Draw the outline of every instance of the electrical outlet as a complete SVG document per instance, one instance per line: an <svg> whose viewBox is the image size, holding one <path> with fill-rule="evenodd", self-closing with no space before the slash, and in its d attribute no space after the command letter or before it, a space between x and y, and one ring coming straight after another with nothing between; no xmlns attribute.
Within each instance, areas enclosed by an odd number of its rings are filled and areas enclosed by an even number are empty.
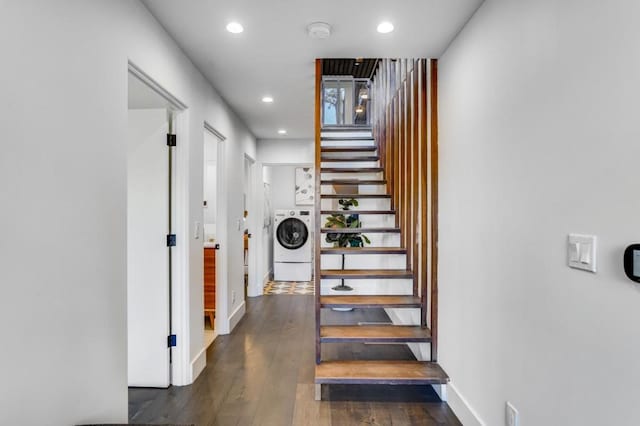
<svg viewBox="0 0 640 426"><path fill-rule="evenodd" d="M519 426L519 414L517 409L508 401L506 403L506 426Z"/></svg>
<svg viewBox="0 0 640 426"><path fill-rule="evenodd" d="M236 296L236 292L234 291L232 291L232 304L235 304Z"/></svg>

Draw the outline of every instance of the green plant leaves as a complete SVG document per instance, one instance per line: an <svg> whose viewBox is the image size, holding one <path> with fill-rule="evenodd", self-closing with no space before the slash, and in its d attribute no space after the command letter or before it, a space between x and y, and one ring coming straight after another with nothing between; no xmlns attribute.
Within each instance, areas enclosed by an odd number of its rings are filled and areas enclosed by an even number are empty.
<svg viewBox="0 0 640 426"><path fill-rule="evenodd" d="M363 247L365 243L370 245L370 240L364 235L360 233L327 233L325 241L333 244L338 247ZM344 214L333 214L328 216L325 226L327 228L337 228L341 229L348 228L361 228L362 224L357 213L345 216ZM341 199L337 202L342 206L342 210L349 211L351 207L357 207L359 202L355 199Z"/></svg>

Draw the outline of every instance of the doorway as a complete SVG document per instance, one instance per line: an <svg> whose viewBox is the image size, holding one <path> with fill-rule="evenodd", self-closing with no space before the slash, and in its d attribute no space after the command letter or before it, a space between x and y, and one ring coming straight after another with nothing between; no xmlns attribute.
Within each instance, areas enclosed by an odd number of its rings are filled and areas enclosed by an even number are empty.
<svg viewBox="0 0 640 426"><path fill-rule="evenodd" d="M129 63L128 83L127 126L127 293L128 385L136 387L167 387L173 384L183 384L184 378L180 373L184 357L181 350L177 350L175 336L188 334L181 330L188 325L174 321L186 307L175 303L176 293L183 290L184 283L177 274L184 269L183 249L176 251L177 225L183 222L176 219L183 213L175 199L184 196L184 192L176 182L184 177L176 171L176 151L175 144L177 127L184 127L182 112L186 107L166 92L153 80L133 64Z"/></svg>
<svg viewBox="0 0 640 426"><path fill-rule="evenodd" d="M220 257L218 251L220 247L220 239L217 231L220 203L218 203L218 193L220 189L220 167L218 167L218 160L221 156L220 151L224 137L205 122L204 136L203 203L203 232L204 236L203 247L204 281L203 285L204 293L204 349L208 348L218 335L217 316L218 311L217 306L220 302L218 287L221 282L221 276L218 264Z"/></svg>
<svg viewBox="0 0 640 426"><path fill-rule="evenodd" d="M248 286L252 281L255 264L255 253L253 253L251 241L252 236L253 224L256 214L255 209L252 202L253 198L253 168L256 161L245 154L244 160L243 179L243 242L244 264L244 299L246 303L249 292Z"/></svg>

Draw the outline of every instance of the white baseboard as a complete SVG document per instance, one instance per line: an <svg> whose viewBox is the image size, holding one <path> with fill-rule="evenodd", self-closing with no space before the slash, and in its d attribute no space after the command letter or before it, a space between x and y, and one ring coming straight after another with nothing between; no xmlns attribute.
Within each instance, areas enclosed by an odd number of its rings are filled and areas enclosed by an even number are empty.
<svg viewBox="0 0 640 426"><path fill-rule="evenodd" d="M244 315L246 311L246 304L244 300L235 310L232 314L229 319L229 331L232 332Z"/></svg>
<svg viewBox="0 0 640 426"><path fill-rule="evenodd" d="M447 403L463 425L468 426L486 426L486 423L482 420L464 397L460 393L453 383L451 382L447 385L448 389L448 399Z"/></svg>
<svg viewBox="0 0 640 426"><path fill-rule="evenodd" d="M191 378L190 383L193 383L202 372L206 366L206 349L208 348L203 348L196 356L191 362Z"/></svg>

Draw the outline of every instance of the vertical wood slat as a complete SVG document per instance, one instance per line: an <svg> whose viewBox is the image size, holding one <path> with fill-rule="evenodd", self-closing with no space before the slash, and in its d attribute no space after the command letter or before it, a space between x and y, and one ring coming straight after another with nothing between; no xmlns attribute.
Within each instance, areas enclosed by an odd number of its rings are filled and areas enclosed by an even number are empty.
<svg viewBox="0 0 640 426"><path fill-rule="evenodd" d="M321 261L321 195L320 197L321 189L321 96L322 74L322 59L316 59L315 69L316 75L315 86L315 214L314 218L315 226L315 240L314 273L315 299L315 313L316 327L315 334L316 356L316 365L321 363L320 328L321 309L320 305L321 289L320 269Z"/></svg>
<svg viewBox="0 0 640 426"><path fill-rule="evenodd" d="M430 59L430 123L431 161L430 166L431 172L430 176L431 192L431 230L430 234L431 260L431 329L432 340L431 345L431 360L437 362L438 334L438 185L439 167L438 158L439 154L438 137L438 63L437 59Z"/></svg>
<svg viewBox="0 0 640 426"><path fill-rule="evenodd" d="M391 140L393 152L391 165L393 176L393 183L394 181L392 198L394 207L398 213L400 210L398 203L398 189L399 169L398 165L399 161L398 130L397 125L397 95L392 99L391 110ZM398 214L396 214L395 221L395 226L399 226Z"/></svg>
<svg viewBox="0 0 640 426"><path fill-rule="evenodd" d="M421 152L420 183L420 222L421 226L420 233L421 242L420 259L421 264L420 279L422 310L421 308L421 319L422 325L426 325L427 315L427 291L428 276L429 232L427 225L429 220L428 213L428 172L427 168L428 160L427 131L427 91L426 60L421 59L419 65L419 77L420 129L420 148Z"/></svg>
<svg viewBox="0 0 640 426"><path fill-rule="evenodd" d="M404 220L406 186L404 168L404 157L405 153L404 138L404 113L403 115L405 93L403 93L402 84L398 94L397 124L398 130L398 212L398 224L400 228L400 238L401 246L404 246L404 237L406 232Z"/></svg>
<svg viewBox="0 0 640 426"><path fill-rule="evenodd" d="M409 201L407 204L407 270L413 270L413 241L415 234L415 224L413 221L413 187L415 183L413 181L413 159L414 155L413 150L413 130L412 122L413 98L412 73L411 69L407 75L407 156L407 179L409 183L407 190L407 197ZM413 295L418 296L418 283L414 278L413 283Z"/></svg>
<svg viewBox="0 0 640 426"><path fill-rule="evenodd" d="M413 233L410 221L411 189L412 181L411 183L410 165L411 151L409 125L409 101L410 99L408 79L408 74L406 74L403 84L403 99L404 103L403 108L403 144L404 148L403 165L403 179L404 183L403 192L404 205L403 210L403 222L405 231L403 235L403 247L407 249L407 261L410 261L410 251L411 245L409 236ZM417 287L414 281L413 295L417 297ZM405 70L408 70L407 61L405 61Z"/></svg>
<svg viewBox="0 0 640 426"><path fill-rule="evenodd" d="M418 67L419 61L414 60L412 74L412 102L413 106L412 111L413 164L412 169L413 174L412 181L412 201L413 199L412 212L413 218L412 223L413 241L411 249L412 253L412 269L414 277L414 287L419 287L419 268L424 266L419 264L419 240L417 236L419 229L420 200L419 189L420 185L419 176L420 165L419 112L419 82ZM426 311L425 316L421 316L421 326L426 326ZM423 306L426 306L423 299Z"/></svg>

